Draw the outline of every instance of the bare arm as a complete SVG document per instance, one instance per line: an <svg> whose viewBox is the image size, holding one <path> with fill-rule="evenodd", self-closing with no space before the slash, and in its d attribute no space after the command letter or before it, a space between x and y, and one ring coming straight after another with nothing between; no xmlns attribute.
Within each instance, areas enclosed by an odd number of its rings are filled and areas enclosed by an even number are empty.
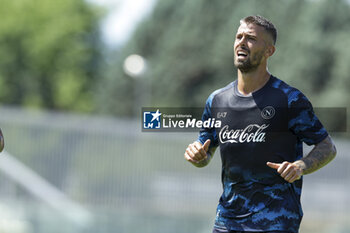
<svg viewBox="0 0 350 233"><path fill-rule="evenodd" d="M287 181L291 183L299 179L303 175L309 174L316 171L321 168L327 164L332 160L333 160L336 155L336 149L332 140L329 136L315 146L309 154L303 158L292 163L291 162L275 163L268 162L267 165L272 168L276 169L279 174Z"/></svg>
<svg viewBox="0 0 350 233"><path fill-rule="evenodd" d="M334 159L336 155L336 148L331 138L328 135L328 137L324 139L324 140L317 144L315 146L309 154L300 160L296 161L295 164L299 165L303 172L303 175L312 173L316 171L324 166Z"/></svg>

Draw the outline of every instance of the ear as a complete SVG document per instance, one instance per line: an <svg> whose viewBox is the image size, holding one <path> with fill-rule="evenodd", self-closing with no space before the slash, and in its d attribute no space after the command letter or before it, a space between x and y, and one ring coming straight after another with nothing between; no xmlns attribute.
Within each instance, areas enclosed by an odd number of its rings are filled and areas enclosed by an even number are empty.
<svg viewBox="0 0 350 233"><path fill-rule="evenodd" d="M273 44L269 44L267 47L266 52L265 53L267 57L269 57L273 55L275 51L275 46Z"/></svg>
<svg viewBox="0 0 350 233"><path fill-rule="evenodd" d="M270 57L275 53L276 49L276 47L272 44L268 46L267 49L268 56Z"/></svg>

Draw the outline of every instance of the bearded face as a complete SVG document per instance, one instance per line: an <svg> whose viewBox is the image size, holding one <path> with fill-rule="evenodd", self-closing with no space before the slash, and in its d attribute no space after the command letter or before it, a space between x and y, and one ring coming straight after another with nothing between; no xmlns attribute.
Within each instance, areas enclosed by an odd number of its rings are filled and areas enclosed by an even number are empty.
<svg viewBox="0 0 350 233"><path fill-rule="evenodd" d="M254 51L253 53L248 49L239 48L238 53L235 53L234 64L242 73L247 73L255 70L261 63L261 61L263 57L264 51Z"/></svg>
<svg viewBox="0 0 350 233"><path fill-rule="evenodd" d="M261 63L265 59L264 55L266 50L265 33L263 28L257 25L252 24L248 24L242 23L238 29L235 40L234 47L234 64L241 72L246 73L250 72L256 69Z"/></svg>

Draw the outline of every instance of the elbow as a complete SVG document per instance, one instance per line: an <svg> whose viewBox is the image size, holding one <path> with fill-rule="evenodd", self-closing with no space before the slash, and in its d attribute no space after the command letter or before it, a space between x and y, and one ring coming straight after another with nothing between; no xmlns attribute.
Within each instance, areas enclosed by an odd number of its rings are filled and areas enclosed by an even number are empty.
<svg viewBox="0 0 350 233"><path fill-rule="evenodd" d="M337 153L337 150L335 145L331 137L329 136L323 141L327 142L324 144L327 145L329 152L330 155L332 159L334 159Z"/></svg>
<svg viewBox="0 0 350 233"><path fill-rule="evenodd" d="M336 157L337 151L336 147L333 141L329 136L327 139L327 144L326 144L328 148L329 160L330 161L334 159Z"/></svg>
<svg viewBox="0 0 350 233"><path fill-rule="evenodd" d="M330 152L332 159L332 160L336 157L337 151L336 147L333 143L330 150Z"/></svg>

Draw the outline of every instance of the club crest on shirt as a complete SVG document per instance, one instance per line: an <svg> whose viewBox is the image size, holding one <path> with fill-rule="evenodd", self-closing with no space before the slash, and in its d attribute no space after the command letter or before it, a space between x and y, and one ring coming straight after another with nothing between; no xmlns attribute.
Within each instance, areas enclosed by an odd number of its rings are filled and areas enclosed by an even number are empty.
<svg viewBox="0 0 350 233"><path fill-rule="evenodd" d="M275 110L272 106L266 106L266 107L262 109L261 114L262 118L266 119L266 120L270 119L274 117L276 111Z"/></svg>
<svg viewBox="0 0 350 233"><path fill-rule="evenodd" d="M268 129L269 125L268 124L264 124L260 125L256 124L251 124L242 129L233 129L229 130L229 126L225 125L220 131L219 135L219 139L222 144L227 143L236 143L255 142L265 142L265 137L266 133L264 132L267 127Z"/></svg>
<svg viewBox="0 0 350 233"><path fill-rule="evenodd" d="M227 112L218 112L217 114L217 118L225 118L227 114Z"/></svg>

